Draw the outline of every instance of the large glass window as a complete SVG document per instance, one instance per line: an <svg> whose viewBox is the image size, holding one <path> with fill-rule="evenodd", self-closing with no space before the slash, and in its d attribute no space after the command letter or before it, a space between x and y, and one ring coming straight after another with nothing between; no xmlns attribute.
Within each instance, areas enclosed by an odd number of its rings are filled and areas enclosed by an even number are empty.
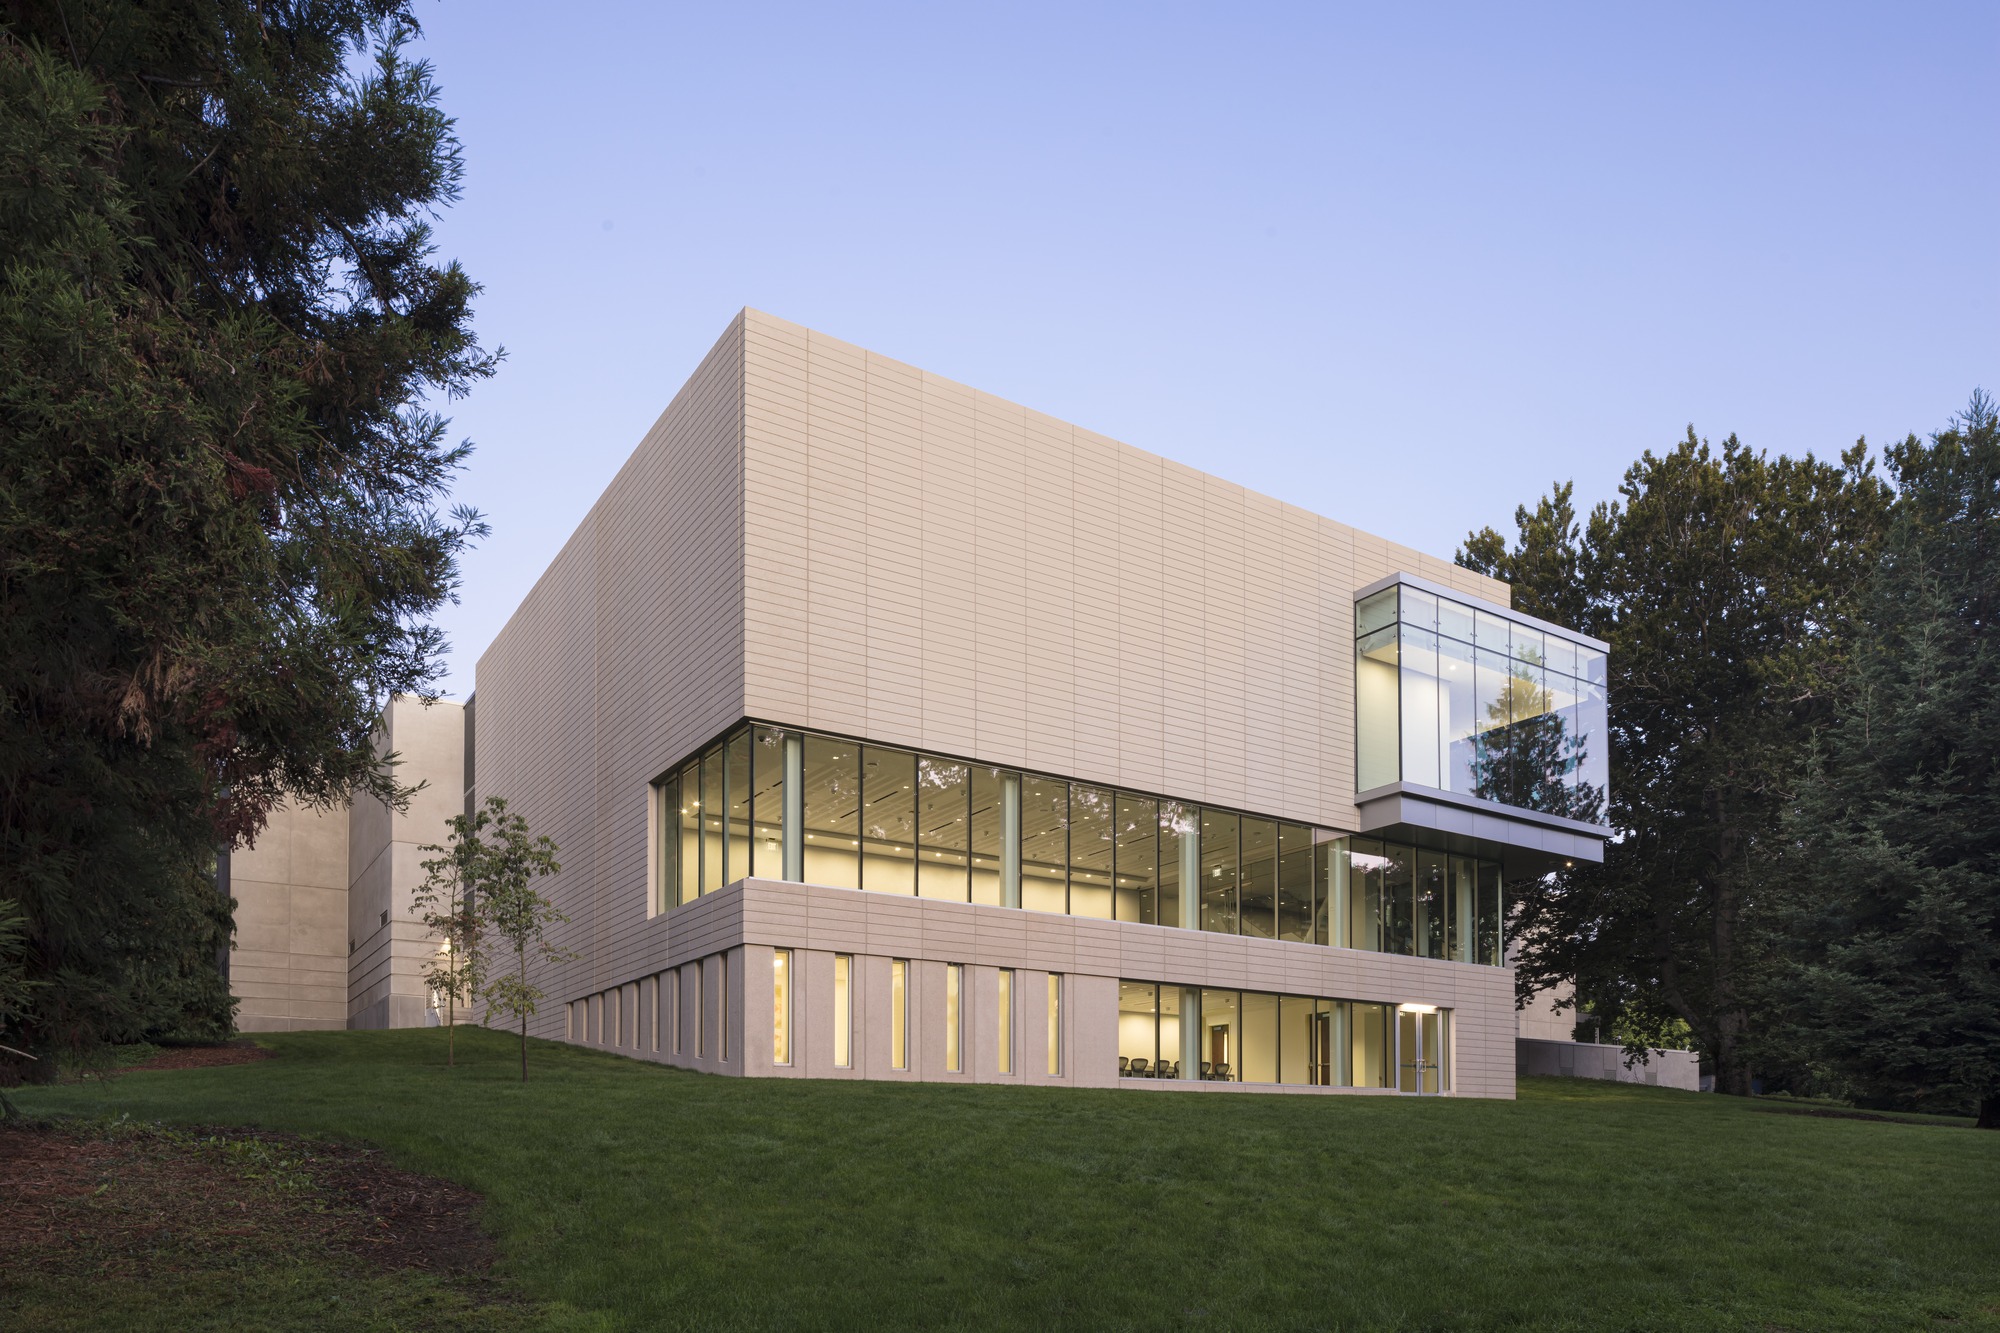
<svg viewBox="0 0 2000 1333"><path fill-rule="evenodd" d="M1233 934L1238 931L1237 902L1239 862L1239 820L1236 815L1204 808L1200 816L1201 912L1200 929Z"/></svg>
<svg viewBox="0 0 2000 1333"><path fill-rule="evenodd" d="M1151 924L1159 922L1158 802L1120 793L1115 800L1115 915L1118 920Z"/></svg>
<svg viewBox="0 0 2000 1333"><path fill-rule="evenodd" d="M650 909L655 915L677 905L679 888L677 856L680 847L679 824L679 779L677 773L671 773L654 783L652 817L656 829L654 879Z"/></svg>
<svg viewBox="0 0 2000 1333"><path fill-rule="evenodd" d="M1155 1068L1161 1058L1158 1005L1159 986L1149 983L1120 981L1118 1030L1119 1072L1122 1077L1155 1077Z"/></svg>
<svg viewBox="0 0 2000 1333"><path fill-rule="evenodd" d="M1395 1085L1392 1068L1394 1046L1393 1019L1395 1006L1356 1002L1348 1006L1351 1011L1351 1033L1347 1047L1349 1069L1345 1086L1387 1088Z"/></svg>
<svg viewBox="0 0 2000 1333"><path fill-rule="evenodd" d="M804 737L804 840L803 857L805 882L839 888L859 888L860 789L859 746L810 734Z"/></svg>
<svg viewBox="0 0 2000 1333"><path fill-rule="evenodd" d="M1410 1045L1397 1046L1399 1015L1430 1008L1229 990L1184 988L1124 979L1120 984L1119 1032L1120 1075L1124 1077L1173 1077L1304 1086L1398 1087L1400 1058L1415 1061ZM1420 1069L1413 1090L1449 1090L1448 1013L1438 1013L1427 1058L1436 1065L1434 1080L1426 1081ZM1189 1066L1185 1039L1199 1057Z"/></svg>
<svg viewBox="0 0 2000 1333"><path fill-rule="evenodd" d="M1315 942L1313 890L1314 886L1314 849L1311 829L1301 825L1279 824L1278 836L1277 938L1297 942Z"/></svg>
<svg viewBox="0 0 2000 1333"><path fill-rule="evenodd" d="M970 770L970 839L971 901L988 905L1002 905L1002 838L1007 781L1001 770L974 765Z"/></svg>
<svg viewBox="0 0 2000 1333"><path fill-rule="evenodd" d="M685 903L693 901L701 892L700 868L702 847L700 821L701 811L700 764L698 759L688 761L681 771L677 785L679 804L678 902Z"/></svg>
<svg viewBox="0 0 2000 1333"><path fill-rule="evenodd" d="M1200 888L1199 821L1197 807L1180 802L1162 801L1159 807L1159 924L1193 929L1198 925Z"/></svg>
<svg viewBox="0 0 2000 1333"><path fill-rule="evenodd" d="M1260 938L1277 938L1277 826L1274 822L1246 817L1240 821L1241 854L1240 858L1239 915L1241 933Z"/></svg>
<svg viewBox="0 0 2000 1333"><path fill-rule="evenodd" d="M1604 820L1608 766L1604 652L1588 644L1515 617L1404 584L1377 592L1356 603L1357 786L1363 792L1400 781L1590 822Z"/></svg>
<svg viewBox="0 0 2000 1333"><path fill-rule="evenodd" d="M733 883L750 875L752 858L751 817L753 786L750 731L746 728L733 732L724 745L724 867L722 883Z"/></svg>
<svg viewBox="0 0 2000 1333"><path fill-rule="evenodd" d="M1240 998L1242 1041L1242 1082L1278 1083L1279 1008L1277 995L1246 992Z"/></svg>
<svg viewBox="0 0 2000 1333"><path fill-rule="evenodd" d="M920 755L917 764L918 891L921 896L967 902L970 840L971 770L967 765Z"/></svg>
<svg viewBox="0 0 2000 1333"><path fill-rule="evenodd" d="M752 755L752 857L750 873L768 879L784 879L783 852L783 826L785 733L777 728L761 727L756 729Z"/></svg>
<svg viewBox="0 0 2000 1333"><path fill-rule="evenodd" d="M1232 990L1203 989L1200 993L1201 1077L1221 1081L1241 1080L1241 1038L1239 994Z"/></svg>
<svg viewBox="0 0 2000 1333"><path fill-rule="evenodd" d="M1069 815L1068 784L1059 780L1028 776L1021 781L1021 904L1025 909L1062 914L1068 911L1067 884Z"/></svg>
<svg viewBox="0 0 2000 1333"><path fill-rule="evenodd" d="M1445 959L1448 909L1446 870L1447 858L1445 854L1427 849L1417 849L1414 859L1415 949L1416 956Z"/></svg>
<svg viewBox="0 0 2000 1333"><path fill-rule="evenodd" d="M862 888L872 891L911 895L916 892L916 756L910 752L865 746L862 751Z"/></svg>
<svg viewBox="0 0 2000 1333"><path fill-rule="evenodd" d="M1496 965L1502 956L1500 878L1496 864L1366 838L1337 838L1307 826L908 751L747 724L653 783L651 822L659 837L652 893L655 910L666 910L749 875L985 904ZM1547 635L1521 651L1553 651ZM1230 1061L1241 1076L1244 1051ZM1580 649L1563 661L1586 662Z"/></svg>
<svg viewBox="0 0 2000 1333"><path fill-rule="evenodd" d="M1110 789L1081 784L1070 784L1069 909L1073 915L1112 919L1114 903L1113 885L1115 836L1114 795Z"/></svg>
<svg viewBox="0 0 2000 1333"><path fill-rule="evenodd" d="M724 847L726 836L726 813L723 747L718 745L701 756L700 819L702 869L700 885L703 894L718 890L724 883Z"/></svg>

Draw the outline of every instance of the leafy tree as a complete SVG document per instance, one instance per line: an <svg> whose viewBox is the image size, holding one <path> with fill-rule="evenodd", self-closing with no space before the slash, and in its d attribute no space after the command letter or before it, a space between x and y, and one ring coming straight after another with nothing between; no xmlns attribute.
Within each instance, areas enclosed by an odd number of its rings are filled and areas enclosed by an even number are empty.
<svg viewBox="0 0 2000 1333"><path fill-rule="evenodd" d="M548 928L569 919L535 888L535 881L559 871L556 844L546 836L532 837L522 816L508 814L504 798L488 797L483 811L488 827L477 863L478 874L474 886L480 919L512 953L512 970L496 970L481 991L490 1015L496 1011L514 1018L519 1026L522 1081L528 1081L527 1020L535 1014L546 993L528 981L530 960L543 967L573 960L574 952L554 945L545 938Z"/></svg>
<svg viewBox="0 0 2000 1333"><path fill-rule="evenodd" d="M1582 630L1610 643L1611 840L1602 866L1579 865L1513 888L1510 915L1523 994L1573 980L1577 999L1636 1046L1652 1042L1683 1021L1715 1064L1720 1089L1749 1092L1758 978L1769 957L1758 893L1779 850L1778 819L1813 726L1825 721L1855 592L1870 566L1890 498L1858 443L1835 463L1764 456L1729 438L1717 452L1691 431L1664 456L1648 452L1625 473L1618 499L1578 522L1569 484L1558 485L1533 510L1517 509L1513 544L1491 529L1469 536L1458 562L1512 583L1517 608Z"/></svg>
<svg viewBox="0 0 2000 1333"><path fill-rule="evenodd" d="M425 844L420 850L440 854L421 863L427 878L412 901L423 923L439 943L439 950L427 963L424 974L427 986L446 1000L448 1066L455 1064L455 1012L457 1002L471 1003L483 988L484 966L480 948L484 924L476 891L486 873L484 835L494 819L490 808L451 818L447 844Z"/></svg>
<svg viewBox="0 0 2000 1333"><path fill-rule="evenodd" d="M461 393L495 367L469 327L474 285L456 265L434 263L426 216L458 193L460 156L427 67L400 54L417 27L402 0L270 5L241 0L12 0L0 36L0 868L0 892L26 916L28 974L38 983L20 1032L32 1052L175 1030L227 1032L232 1008L212 962L228 938L230 905L213 888L214 851L254 834L281 792L323 806L360 789L394 803L403 796L368 737L391 692L423 693L438 673L439 634L427 617L454 589L457 553L484 529L471 511L440 509L464 456L429 403Z"/></svg>
<svg viewBox="0 0 2000 1333"><path fill-rule="evenodd" d="M1783 908L1793 945L1773 993L1791 1019L1787 1032L1809 1059L1828 1065L1863 1093L1920 1106L1976 1105L1981 1128L2000 1129L2000 690L2000 419L1990 398L1977 393L1965 413L1927 444L1913 436L1886 454L1899 491L1889 532L1858 617L1854 669L1838 694L1839 712L1789 813L1797 869Z"/></svg>

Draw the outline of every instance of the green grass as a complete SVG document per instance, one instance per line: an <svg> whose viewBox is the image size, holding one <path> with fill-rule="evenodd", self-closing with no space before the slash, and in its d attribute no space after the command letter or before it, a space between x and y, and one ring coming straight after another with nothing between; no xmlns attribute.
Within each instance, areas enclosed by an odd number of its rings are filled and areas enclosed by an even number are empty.
<svg viewBox="0 0 2000 1333"><path fill-rule="evenodd" d="M459 1069L444 1069L441 1031L271 1036L281 1059L226 1068L150 1073L16 1094L24 1110L259 1126L377 1143L407 1169L440 1174L485 1192L507 1275L555 1327L635 1329L891 1328L1822 1329L2000 1329L2000 1135L1955 1128L1764 1114L1737 1100L1575 1080L1525 1080L1519 1102L1205 1095L708 1078L558 1045L536 1045L533 1083L517 1083L507 1037L462 1030Z"/></svg>

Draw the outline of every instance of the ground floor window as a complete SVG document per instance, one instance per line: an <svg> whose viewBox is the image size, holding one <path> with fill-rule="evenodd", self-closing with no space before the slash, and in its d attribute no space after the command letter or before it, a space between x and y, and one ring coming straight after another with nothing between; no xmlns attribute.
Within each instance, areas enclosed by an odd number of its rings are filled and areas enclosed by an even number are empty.
<svg viewBox="0 0 2000 1333"><path fill-rule="evenodd" d="M1013 1071L1013 1042L1012 1038L1013 990L1014 972L1010 969L1001 969L997 977L997 1069L999 1073L1010 1075Z"/></svg>
<svg viewBox="0 0 2000 1333"><path fill-rule="evenodd" d="M1450 1092L1450 1012L1430 1006L1408 1006L1121 980L1117 1026L1120 1076L1343 1087L1390 1088L1427 1093Z"/></svg>
<svg viewBox="0 0 2000 1333"><path fill-rule="evenodd" d="M908 1048L908 1001L910 964L907 960L893 959L891 964L891 1066L897 1070L909 1069Z"/></svg>
<svg viewBox="0 0 2000 1333"><path fill-rule="evenodd" d="M1059 1076L1063 1073L1062 1059L1061 1020L1062 975L1050 973L1047 978L1047 1071L1050 1076Z"/></svg>
<svg viewBox="0 0 2000 1333"><path fill-rule="evenodd" d="M773 952L774 969L773 974L774 1027L773 1058L775 1064L787 1066L791 1061L792 954L790 950L778 949Z"/></svg>
<svg viewBox="0 0 2000 1333"><path fill-rule="evenodd" d="M842 953L834 957L834 1019L833 1042L835 1067L851 1068L852 991L853 957Z"/></svg>
<svg viewBox="0 0 2000 1333"><path fill-rule="evenodd" d="M962 1014L963 966L958 964L948 964L946 968L945 1020L946 1068L948 1072L962 1072Z"/></svg>

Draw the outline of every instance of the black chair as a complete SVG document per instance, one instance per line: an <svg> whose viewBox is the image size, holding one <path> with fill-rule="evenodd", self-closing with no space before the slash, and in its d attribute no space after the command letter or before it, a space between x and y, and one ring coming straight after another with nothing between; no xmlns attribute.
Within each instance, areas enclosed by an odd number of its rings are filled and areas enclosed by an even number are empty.
<svg viewBox="0 0 2000 1333"><path fill-rule="evenodd" d="M1143 1057L1138 1057L1131 1060L1131 1076L1136 1077L1150 1077L1149 1070L1150 1061Z"/></svg>
<svg viewBox="0 0 2000 1333"><path fill-rule="evenodd" d="M1230 1081L1230 1065L1226 1061L1215 1064L1212 1078L1217 1081Z"/></svg>
<svg viewBox="0 0 2000 1333"><path fill-rule="evenodd" d="M1119 1056L1119 1072L1121 1077L1129 1076L1130 1072L1130 1062L1128 1057Z"/></svg>
<svg viewBox="0 0 2000 1333"><path fill-rule="evenodd" d="M1201 1061L1199 1065L1199 1077L1204 1080L1209 1078L1211 1073L1211 1064L1207 1061Z"/></svg>
<svg viewBox="0 0 2000 1333"><path fill-rule="evenodd" d="M1180 1078L1181 1061L1175 1060L1169 1068L1163 1066L1160 1072L1156 1072L1156 1077L1176 1079Z"/></svg>

